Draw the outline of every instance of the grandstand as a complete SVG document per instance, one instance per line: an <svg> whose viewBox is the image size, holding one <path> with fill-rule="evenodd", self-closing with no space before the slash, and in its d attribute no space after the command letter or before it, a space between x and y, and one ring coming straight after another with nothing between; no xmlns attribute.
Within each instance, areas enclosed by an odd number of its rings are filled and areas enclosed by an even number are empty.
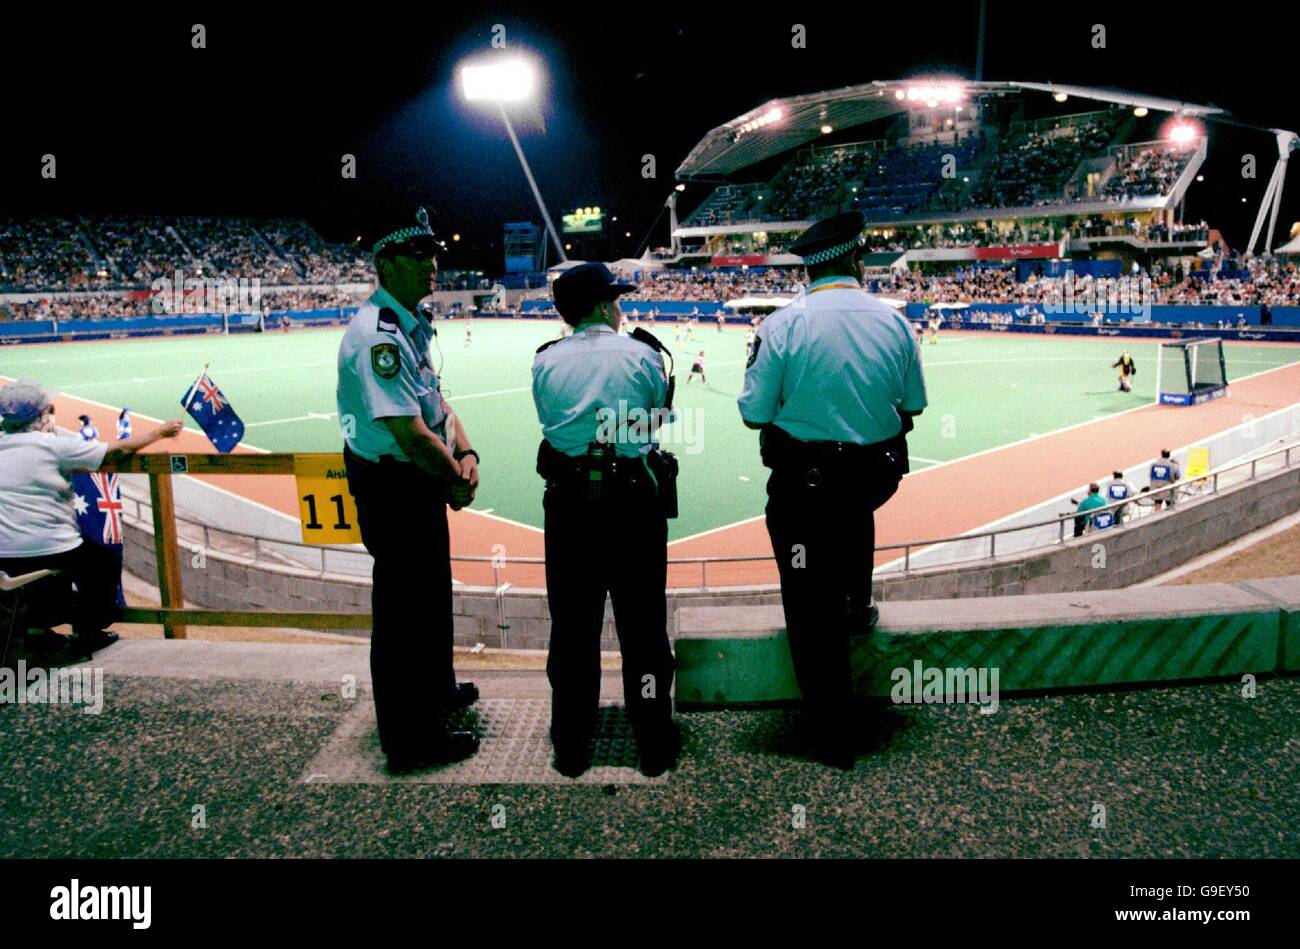
<svg viewBox="0 0 1300 949"><path fill-rule="evenodd" d="M708 196L673 231L673 262L693 265L731 256L762 258L748 263L796 264L780 251L795 234L819 217L852 208L864 211L880 250L905 250L908 263L939 260L1091 257L1104 250L1146 259L1158 250L1183 253L1201 250L1214 241L1209 227L1182 223L1183 197L1207 155L1207 134L1199 119L1219 113L1216 108L1103 90L1003 82L945 83L876 82L769 103L710 131L676 171L682 183L710 185Z"/></svg>
<svg viewBox="0 0 1300 949"><path fill-rule="evenodd" d="M369 261L353 247L327 244L306 222L280 219L260 220L218 217L100 217L47 217L31 219L0 219L0 293L65 292L145 289L162 276L169 278L177 269L200 276L256 279L265 285L335 285L370 281Z"/></svg>

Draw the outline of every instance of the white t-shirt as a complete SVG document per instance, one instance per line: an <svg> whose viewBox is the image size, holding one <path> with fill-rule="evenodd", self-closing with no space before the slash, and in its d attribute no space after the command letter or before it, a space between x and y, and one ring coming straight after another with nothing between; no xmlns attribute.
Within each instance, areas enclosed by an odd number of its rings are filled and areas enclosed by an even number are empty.
<svg viewBox="0 0 1300 949"><path fill-rule="evenodd" d="M25 432L0 435L0 557L30 557L62 553L76 548L82 541L76 518L70 474L73 470L94 470L99 468L109 447L101 442L88 442L73 434Z"/></svg>

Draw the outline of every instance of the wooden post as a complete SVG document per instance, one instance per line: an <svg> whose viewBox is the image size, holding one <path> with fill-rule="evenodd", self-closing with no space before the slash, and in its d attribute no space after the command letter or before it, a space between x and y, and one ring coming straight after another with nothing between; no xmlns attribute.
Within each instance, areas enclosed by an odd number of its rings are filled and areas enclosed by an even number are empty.
<svg viewBox="0 0 1300 949"><path fill-rule="evenodd" d="M158 578L161 606L165 608L183 608L184 601L178 551L178 542L175 517L172 478L170 471L150 471L149 476ZM186 626L164 620L164 637L186 639Z"/></svg>

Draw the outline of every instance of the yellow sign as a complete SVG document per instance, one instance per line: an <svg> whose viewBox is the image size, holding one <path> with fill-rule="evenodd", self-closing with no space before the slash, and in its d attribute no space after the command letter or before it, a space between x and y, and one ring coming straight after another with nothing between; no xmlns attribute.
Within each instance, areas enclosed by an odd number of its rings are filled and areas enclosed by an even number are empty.
<svg viewBox="0 0 1300 949"><path fill-rule="evenodd" d="M342 454L302 454L295 457L295 473L303 542L307 544L343 544L362 543L355 502L349 491Z"/></svg>

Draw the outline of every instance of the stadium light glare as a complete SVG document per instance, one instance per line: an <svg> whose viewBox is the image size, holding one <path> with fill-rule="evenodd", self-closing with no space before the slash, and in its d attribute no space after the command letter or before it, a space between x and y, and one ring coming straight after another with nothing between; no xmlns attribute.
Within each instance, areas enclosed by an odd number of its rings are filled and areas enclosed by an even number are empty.
<svg viewBox="0 0 1300 949"><path fill-rule="evenodd" d="M1198 174L1196 177L1196 181L1199 182L1203 182L1204 180L1204 175Z"/></svg>
<svg viewBox="0 0 1300 949"><path fill-rule="evenodd" d="M1189 123L1183 122L1179 122L1171 127L1168 134L1169 139L1176 144L1181 145L1185 145L1194 140L1197 136L1197 129Z"/></svg>
<svg viewBox="0 0 1300 949"><path fill-rule="evenodd" d="M1068 99L1068 95L1063 92L1058 92L1053 95L1053 100L1059 103L1065 103Z"/></svg>
<svg viewBox="0 0 1300 949"><path fill-rule="evenodd" d="M828 124L823 124L820 128L821 134L829 134L833 132L833 127Z"/></svg>
<svg viewBox="0 0 1300 949"><path fill-rule="evenodd" d="M536 86L536 71L532 64L518 56L479 64L467 64L461 67L462 90L467 101L483 101L501 103L526 101L532 97Z"/></svg>
<svg viewBox="0 0 1300 949"><path fill-rule="evenodd" d="M687 189L684 183L680 183L675 186L675 190L679 192L683 192Z"/></svg>
<svg viewBox="0 0 1300 949"><path fill-rule="evenodd" d="M1135 117L1140 118L1146 117L1149 113L1149 111L1146 107L1140 106L1134 109L1134 113Z"/></svg>

